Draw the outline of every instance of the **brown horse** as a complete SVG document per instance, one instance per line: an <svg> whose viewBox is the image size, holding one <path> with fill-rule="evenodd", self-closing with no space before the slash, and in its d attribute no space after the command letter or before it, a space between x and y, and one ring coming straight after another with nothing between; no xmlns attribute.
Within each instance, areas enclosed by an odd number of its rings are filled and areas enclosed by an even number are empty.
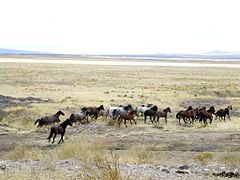
<svg viewBox="0 0 240 180"><path fill-rule="evenodd" d="M59 110L58 112L53 115L44 117L41 118L36 120L34 125L36 125L38 122L38 126L36 127L42 127L43 125L47 125L52 124L56 122L60 122L59 116L62 115L64 116L65 114L61 111Z"/></svg>
<svg viewBox="0 0 240 180"><path fill-rule="evenodd" d="M203 120L205 127L207 124L207 119L211 120L210 121L210 125L212 123L213 117L214 112L215 114L215 110L214 106L212 106L206 111L203 110L198 113L197 120L198 118L201 123Z"/></svg>
<svg viewBox="0 0 240 180"><path fill-rule="evenodd" d="M171 110L168 106L166 109L159 111L154 115L154 119L153 119L156 123L155 119L157 116L157 123L159 123L159 121L160 117L164 117L165 118L165 122L167 125L167 116L168 112L171 113Z"/></svg>
<svg viewBox="0 0 240 180"><path fill-rule="evenodd" d="M176 115L176 117L179 121L179 125L181 125L180 121L181 119L182 118L185 124L187 124L187 120L186 122L187 118L188 116L189 118L189 113L187 112L193 110L192 106L189 106L187 110L183 110L179 111Z"/></svg>
<svg viewBox="0 0 240 180"><path fill-rule="evenodd" d="M93 118L97 119L99 116L99 112L102 110L104 110L104 106L102 105L98 106L100 107L90 107L89 110L89 115L93 120Z"/></svg>
<svg viewBox="0 0 240 180"><path fill-rule="evenodd" d="M138 116L137 111L135 110L130 110L130 111L120 114L119 118L118 119L119 127L121 124L122 120L124 120L124 123L127 128L126 120L127 122L127 120L130 121L132 127L132 119L136 125L136 122L134 118L134 115Z"/></svg>
<svg viewBox="0 0 240 180"><path fill-rule="evenodd" d="M225 122L226 114L228 118L230 120L231 120L230 115L230 110L232 110L232 105L231 105L229 106L228 106L224 109L220 109L214 114L216 115L216 119L219 118L221 122L222 118Z"/></svg>

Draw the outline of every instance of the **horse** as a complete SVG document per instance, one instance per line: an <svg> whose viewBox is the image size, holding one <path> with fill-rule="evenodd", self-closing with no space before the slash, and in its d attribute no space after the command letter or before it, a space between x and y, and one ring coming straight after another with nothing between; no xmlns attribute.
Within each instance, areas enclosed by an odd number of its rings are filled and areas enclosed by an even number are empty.
<svg viewBox="0 0 240 180"><path fill-rule="evenodd" d="M179 125L181 125L180 121L181 119L182 118L185 124L187 124L186 117L187 115L188 117L188 111L193 110L192 106L189 106L187 110L183 110L179 111L176 115L176 117L179 121Z"/></svg>
<svg viewBox="0 0 240 180"><path fill-rule="evenodd" d="M133 106L129 104L126 106L111 107L108 109L108 116L115 120L117 117L118 116L122 113L127 112L129 110L134 109L131 107Z"/></svg>
<svg viewBox="0 0 240 180"><path fill-rule="evenodd" d="M138 116L137 111L135 110L130 110L130 111L122 113L119 117L118 119L119 127L121 124L122 120L124 120L124 123L127 128L127 126L126 121L129 120L131 124L132 127L132 119L136 125L136 122L134 118L134 115Z"/></svg>
<svg viewBox="0 0 240 180"><path fill-rule="evenodd" d="M106 119L108 115L107 110L100 110L98 114L98 117L102 116L104 118L105 117Z"/></svg>
<svg viewBox="0 0 240 180"><path fill-rule="evenodd" d="M215 114L217 120L217 116L220 120L220 122L223 118L225 122L226 114L228 118L230 120L231 120L230 115L230 110L232 110L232 105L231 105L229 106L228 106L224 109L219 109Z"/></svg>
<svg viewBox="0 0 240 180"><path fill-rule="evenodd" d="M137 113L142 115L143 116L145 111L149 109L154 105L150 104L146 105L148 106L142 105L137 107L136 109Z"/></svg>
<svg viewBox="0 0 240 180"><path fill-rule="evenodd" d="M43 125L47 125L52 124L56 122L60 122L59 116L62 115L64 116L65 115L60 109L58 112L53 115L49 116L46 116L36 120L34 125L36 125L38 122L38 126L36 127L42 127Z"/></svg>
<svg viewBox="0 0 240 180"><path fill-rule="evenodd" d="M99 115L99 112L102 110L104 110L104 106L102 105L98 106L100 107L91 107L87 110L89 110L89 115L93 120L93 118L97 119Z"/></svg>
<svg viewBox="0 0 240 180"><path fill-rule="evenodd" d="M70 115L69 120L70 118L71 122L75 122L76 125L78 120L79 122L79 124L83 124L87 123L87 124L89 123L88 118L89 113L89 109L81 109L85 111L83 111L78 113L74 113ZM85 121L87 122L84 122Z"/></svg>
<svg viewBox="0 0 240 180"><path fill-rule="evenodd" d="M157 117L157 123L159 123L159 121L160 117L164 117L165 118L165 122L167 125L167 116L168 112L171 113L171 110L168 106L166 109L159 111L154 115L154 122L156 117Z"/></svg>
<svg viewBox="0 0 240 180"><path fill-rule="evenodd" d="M63 137L66 131L66 129L68 125L71 126L72 126L72 123L70 119L68 119L66 120L59 125L55 126L52 127L50 131L49 137L47 138L50 143L51 138L53 137L52 145L54 142L57 134L61 134L61 137L58 143L59 145L61 141L64 142Z"/></svg>
<svg viewBox="0 0 240 180"><path fill-rule="evenodd" d="M207 111L203 111L205 110L199 112L197 118L201 123L203 120L205 127L207 124L207 119L211 120L210 121L210 125L212 123L213 117L214 112L215 114L215 110L214 106L211 106Z"/></svg>
<svg viewBox="0 0 240 180"><path fill-rule="evenodd" d="M155 105L153 106L149 109L144 112L144 122L146 125L146 120L148 116L149 116L152 123L153 123L152 117L153 118L154 117L158 110L158 107Z"/></svg>

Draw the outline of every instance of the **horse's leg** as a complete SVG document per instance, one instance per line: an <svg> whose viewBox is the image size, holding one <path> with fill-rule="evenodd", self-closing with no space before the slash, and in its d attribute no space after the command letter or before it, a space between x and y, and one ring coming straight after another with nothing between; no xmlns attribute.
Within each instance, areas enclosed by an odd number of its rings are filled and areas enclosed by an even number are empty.
<svg viewBox="0 0 240 180"><path fill-rule="evenodd" d="M186 117L182 117L185 124L188 124L185 118Z"/></svg>
<svg viewBox="0 0 240 180"><path fill-rule="evenodd" d="M63 138L64 134L61 134L61 137L58 143L59 145L61 141L64 142Z"/></svg>
<svg viewBox="0 0 240 180"><path fill-rule="evenodd" d="M146 118L147 118L145 114L144 116L144 122L146 125Z"/></svg>
<svg viewBox="0 0 240 180"><path fill-rule="evenodd" d="M157 124L159 124L159 121L160 117L157 117Z"/></svg>
<svg viewBox="0 0 240 180"><path fill-rule="evenodd" d="M126 119L124 119L124 123L127 128L127 126Z"/></svg>
<svg viewBox="0 0 240 180"><path fill-rule="evenodd" d="M150 119L153 124L152 116L150 114Z"/></svg>
<svg viewBox="0 0 240 180"><path fill-rule="evenodd" d="M50 143L50 141L53 135L53 131L51 130L48 138L47 138Z"/></svg>
<svg viewBox="0 0 240 180"><path fill-rule="evenodd" d="M52 145L55 141L55 139L57 134L55 133L53 137Z"/></svg>
<svg viewBox="0 0 240 180"><path fill-rule="evenodd" d="M134 121L135 125L137 124L135 119L133 118L132 120Z"/></svg>
<svg viewBox="0 0 240 180"><path fill-rule="evenodd" d="M118 122L118 126L120 127L122 119L123 118L119 117Z"/></svg>
<svg viewBox="0 0 240 180"><path fill-rule="evenodd" d="M132 119L129 120L132 127L132 120L131 122Z"/></svg>
<svg viewBox="0 0 240 180"><path fill-rule="evenodd" d="M213 117L210 117L210 125L212 123Z"/></svg>
<svg viewBox="0 0 240 180"><path fill-rule="evenodd" d="M181 119L179 116L179 125L181 125L180 121Z"/></svg>
<svg viewBox="0 0 240 180"><path fill-rule="evenodd" d="M165 124L167 124L167 116L165 116Z"/></svg>

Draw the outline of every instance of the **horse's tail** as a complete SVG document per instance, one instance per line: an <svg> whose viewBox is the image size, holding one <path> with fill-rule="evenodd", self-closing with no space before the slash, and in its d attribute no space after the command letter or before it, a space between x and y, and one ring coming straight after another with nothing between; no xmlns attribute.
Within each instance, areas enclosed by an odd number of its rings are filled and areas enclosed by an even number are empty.
<svg viewBox="0 0 240 180"><path fill-rule="evenodd" d="M177 120L179 118L181 111L177 113L176 116Z"/></svg>
<svg viewBox="0 0 240 180"><path fill-rule="evenodd" d="M37 119L34 124L35 126L37 123L38 122L42 119Z"/></svg>
<svg viewBox="0 0 240 180"><path fill-rule="evenodd" d="M52 139L53 133L52 128L49 135L49 137L47 138L50 142L51 137Z"/></svg>

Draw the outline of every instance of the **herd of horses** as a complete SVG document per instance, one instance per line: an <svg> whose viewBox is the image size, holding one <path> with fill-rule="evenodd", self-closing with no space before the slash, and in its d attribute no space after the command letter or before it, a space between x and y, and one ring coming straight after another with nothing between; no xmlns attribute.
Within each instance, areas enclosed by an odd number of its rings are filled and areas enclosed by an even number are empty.
<svg viewBox="0 0 240 180"><path fill-rule="evenodd" d="M172 113L170 107L164 109L160 109L154 104L143 105L133 108L132 104L127 104L129 105L123 106L122 105L118 106L110 107L105 110L103 105L96 107L83 107L80 112L74 113L70 115L70 117L60 124L51 128L50 133L48 139L50 143L51 138L53 138L52 144L54 142L57 134L61 134L61 137L58 143L63 142L63 137L65 133L67 126L72 126L73 123L78 124L85 124L89 123L89 118L97 120L99 117L103 117L112 119L113 121L117 121L119 127L123 121L126 127L128 120L132 126L133 123L138 124L134 118L139 116L143 117L144 123L146 124L148 119L153 123L159 123L159 119L163 117L167 125L167 119L168 113ZM216 111L214 106L212 106L208 109L205 107L198 108L194 108L191 106L184 110L179 111L176 115L176 119L178 119L179 126L181 124L181 120L186 124L192 124L196 121L203 122L205 126L209 123L211 124L213 120L213 114L217 120L217 118L225 121L227 117L231 121L230 114L230 110L233 110L231 105L224 108ZM58 112L50 116L43 117L35 121L35 125L38 123L37 127L41 127L60 122L59 117L65 115L60 109Z"/></svg>

